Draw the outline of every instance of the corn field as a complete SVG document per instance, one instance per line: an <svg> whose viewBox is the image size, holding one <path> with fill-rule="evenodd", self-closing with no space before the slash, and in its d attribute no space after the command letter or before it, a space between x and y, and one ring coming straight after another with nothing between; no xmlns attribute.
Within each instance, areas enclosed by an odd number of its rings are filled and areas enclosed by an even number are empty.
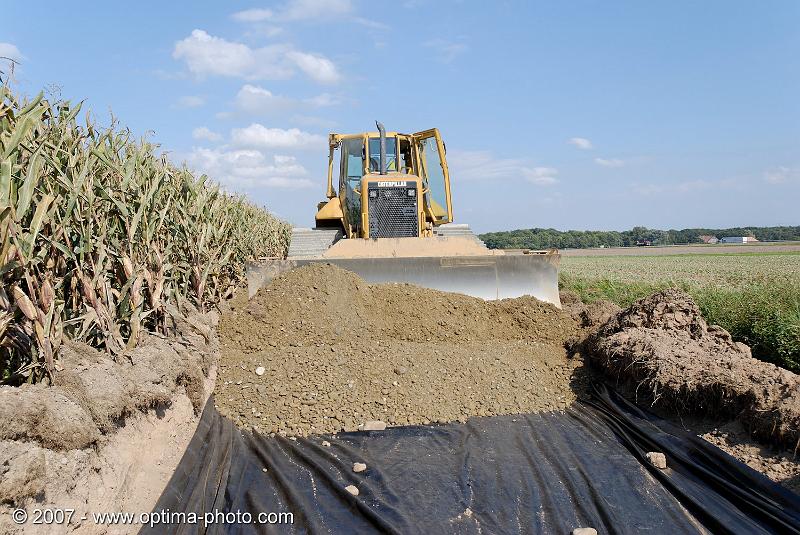
<svg viewBox="0 0 800 535"><path fill-rule="evenodd" d="M235 285L243 279L245 261L257 257L284 256L289 240L289 226L243 198L227 195L204 176L198 178L171 163L151 142L133 140L129 131L114 126L99 129L87 114L82 124L77 119L81 106L64 101L49 103L40 95L28 102L20 101L6 86L0 85L0 344L0 382L9 383L33 382L48 378L58 365L58 351L65 337L85 342L115 355L137 343L143 331L166 332L170 312L183 298L203 309L230 295Z"/></svg>

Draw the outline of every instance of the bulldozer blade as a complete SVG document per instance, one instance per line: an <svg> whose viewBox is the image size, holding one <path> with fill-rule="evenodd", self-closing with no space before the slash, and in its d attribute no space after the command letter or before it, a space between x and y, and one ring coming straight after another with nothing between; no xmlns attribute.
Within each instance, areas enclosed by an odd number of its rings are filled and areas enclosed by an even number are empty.
<svg viewBox="0 0 800 535"><path fill-rule="evenodd" d="M281 273L307 264L318 263L332 264L356 274L369 283L407 283L427 288L464 294L488 300L511 298L529 295L543 301L551 303L560 308L558 285L558 265L561 257L556 253L543 254L511 254L492 256L409 257L381 258L327 258L274 260L258 264L249 264L247 272L249 297L253 297L259 289Z"/></svg>

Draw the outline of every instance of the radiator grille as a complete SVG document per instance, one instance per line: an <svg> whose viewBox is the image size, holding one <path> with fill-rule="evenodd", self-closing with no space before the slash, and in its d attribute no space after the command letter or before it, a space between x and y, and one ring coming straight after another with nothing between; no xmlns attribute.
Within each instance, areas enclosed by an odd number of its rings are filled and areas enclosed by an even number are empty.
<svg viewBox="0 0 800 535"><path fill-rule="evenodd" d="M371 183L368 187L368 208L369 234L371 238L408 237L415 237L419 235L418 222L417 197L408 195L408 191L412 189L416 195L416 183L410 181L408 186L380 187Z"/></svg>

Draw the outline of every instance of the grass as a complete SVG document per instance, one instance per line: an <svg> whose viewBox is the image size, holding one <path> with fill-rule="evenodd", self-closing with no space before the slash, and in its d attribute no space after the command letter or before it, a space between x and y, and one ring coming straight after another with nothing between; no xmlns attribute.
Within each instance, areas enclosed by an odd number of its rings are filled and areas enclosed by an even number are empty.
<svg viewBox="0 0 800 535"><path fill-rule="evenodd" d="M694 298L708 322L719 325L729 331L735 339L751 346L754 357L776 364L795 372L800 372L800 253L770 253L760 254L747 253L741 254L709 255L562 257L560 287L576 292L586 303L604 298L625 307L638 299L668 287L680 287Z"/></svg>

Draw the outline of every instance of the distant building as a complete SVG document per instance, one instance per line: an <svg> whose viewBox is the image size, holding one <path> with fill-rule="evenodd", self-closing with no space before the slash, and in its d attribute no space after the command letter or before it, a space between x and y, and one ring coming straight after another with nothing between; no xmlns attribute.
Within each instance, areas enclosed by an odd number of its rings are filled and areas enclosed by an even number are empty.
<svg viewBox="0 0 800 535"><path fill-rule="evenodd" d="M699 236L699 238L703 243L708 244L715 244L719 242L718 238L714 236L708 235L703 235Z"/></svg>
<svg viewBox="0 0 800 535"><path fill-rule="evenodd" d="M719 240L722 243L735 243L739 244L754 243L759 241L754 237L748 236L744 237L724 237Z"/></svg>

